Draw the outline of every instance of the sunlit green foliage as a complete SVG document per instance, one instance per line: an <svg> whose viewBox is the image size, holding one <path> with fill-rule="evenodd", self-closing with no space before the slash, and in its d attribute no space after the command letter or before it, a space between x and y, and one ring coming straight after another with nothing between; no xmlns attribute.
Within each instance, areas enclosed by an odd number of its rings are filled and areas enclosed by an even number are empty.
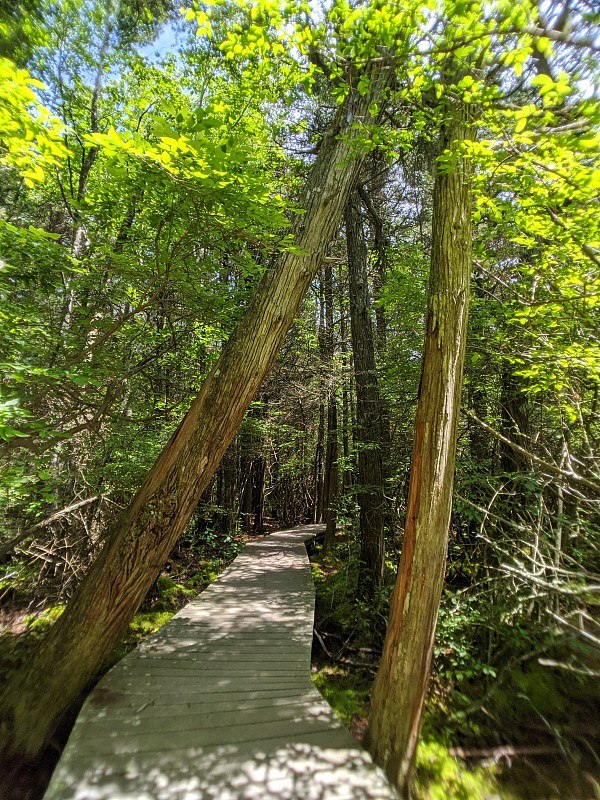
<svg viewBox="0 0 600 800"><path fill-rule="evenodd" d="M0 58L0 86L2 94L2 103L0 107L0 140L2 144L0 152L4 168L13 166L24 179L27 187L31 188L44 179L48 169L54 167L66 156L67 152L61 137L61 126L58 119L39 101L36 90L43 89L44 85L25 70L16 68L12 62L4 58Z"/></svg>

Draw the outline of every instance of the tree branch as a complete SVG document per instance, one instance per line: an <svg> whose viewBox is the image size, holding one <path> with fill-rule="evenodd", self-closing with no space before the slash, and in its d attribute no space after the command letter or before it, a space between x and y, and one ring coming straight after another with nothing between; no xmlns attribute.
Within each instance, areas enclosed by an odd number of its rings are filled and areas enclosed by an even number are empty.
<svg viewBox="0 0 600 800"><path fill-rule="evenodd" d="M497 431L480 419L472 412L467 412L468 416L474 420L485 430L490 433L499 440L508 445L513 449L538 464L550 473L591 489L600 495L600 483L589 479L576 473L572 470L565 470L541 458Z"/></svg>
<svg viewBox="0 0 600 800"><path fill-rule="evenodd" d="M72 504L60 510L44 520L41 521L12 539L0 548L0 563L9 554L14 550L16 546L42 528L47 526L64 516L74 511L103 498L97 495Z"/></svg>

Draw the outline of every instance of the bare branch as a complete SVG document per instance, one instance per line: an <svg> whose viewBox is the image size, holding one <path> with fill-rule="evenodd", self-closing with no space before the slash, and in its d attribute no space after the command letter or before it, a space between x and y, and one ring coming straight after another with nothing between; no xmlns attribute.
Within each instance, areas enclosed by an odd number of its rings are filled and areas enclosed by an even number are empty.
<svg viewBox="0 0 600 800"><path fill-rule="evenodd" d="M548 39L555 42L566 44L573 47L579 48L588 49L594 52L600 52L600 44L593 37L577 38L573 37L567 31L557 30L553 28L526 26L515 32L527 34L534 37Z"/></svg>
<svg viewBox="0 0 600 800"><path fill-rule="evenodd" d="M485 430L501 441L508 445L513 449L539 465L553 475L565 478L566 480L587 487L600 495L600 483L589 479L576 473L572 470L568 470L562 469L556 465L541 458L502 434L480 419L472 412L467 412L469 417L473 419Z"/></svg>
<svg viewBox="0 0 600 800"><path fill-rule="evenodd" d="M0 547L0 562L9 554L23 541L42 528L47 526L72 512L101 499L101 496L97 495L72 504L53 514L15 537L2 547Z"/></svg>
<svg viewBox="0 0 600 800"><path fill-rule="evenodd" d="M579 246L584 254L591 259L596 266L600 266L600 255L594 248L587 244L579 241L573 236L573 241ZM569 233L569 226L560 218L556 212L549 207L546 208L553 222L566 232Z"/></svg>

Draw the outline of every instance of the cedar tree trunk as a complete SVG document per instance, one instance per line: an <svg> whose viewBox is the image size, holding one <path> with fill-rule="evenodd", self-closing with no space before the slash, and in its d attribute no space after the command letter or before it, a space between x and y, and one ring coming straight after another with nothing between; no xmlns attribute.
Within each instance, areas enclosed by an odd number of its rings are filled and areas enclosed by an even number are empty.
<svg viewBox="0 0 600 800"><path fill-rule="evenodd" d="M325 380L327 387L327 430L324 475L324 498L323 502L326 525L324 549L329 550L334 546L335 540L337 520L337 507L339 488L338 459L338 425L336 380L333 361L335 352L333 270L331 263L327 263L324 270L325 319L326 323L324 342Z"/></svg>
<svg viewBox="0 0 600 800"><path fill-rule="evenodd" d="M423 706L430 668L436 623L444 577L450 519L458 423L466 339L471 257L471 211L468 164L461 156L457 144L470 136L462 111L456 111L456 118L448 120L440 142L441 153L450 149L453 157L438 169L434 190L431 267L422 373L415 427L410 486L403 549L397 578L391 601L391 610L381 663L373 690L368 745L375 760L383 767L403 798L407 798L414 766Z"/></svg>
<svg viewBox="0 0 600 800"><path fill-rule="evenodd" d="M382 583L384 572L384 529L385 503L382 458L382 407L376 371L375 350L367 272L367 249L357 193L353 192L345 211L350 303L350 314L356 393L356 420L355 445L357 449L358 475L357 498L360 511L361 572L359 579L359 592L367 598Z"/></svg>

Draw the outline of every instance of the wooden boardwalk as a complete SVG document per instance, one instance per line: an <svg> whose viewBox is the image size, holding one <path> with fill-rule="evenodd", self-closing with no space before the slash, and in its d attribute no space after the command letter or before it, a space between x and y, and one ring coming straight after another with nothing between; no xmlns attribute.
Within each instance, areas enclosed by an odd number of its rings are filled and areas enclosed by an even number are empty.
<svg viewBox="0 0 600 800"><path fill-rule="evenodd" d="M384 776L337 719L310 680L310 657L314 608L314 590L304 543L323 527L306 525L249 543L219 579L106 674L85 702L46 794L46 800L293 800L390 800L396 796Z"/></svg>

